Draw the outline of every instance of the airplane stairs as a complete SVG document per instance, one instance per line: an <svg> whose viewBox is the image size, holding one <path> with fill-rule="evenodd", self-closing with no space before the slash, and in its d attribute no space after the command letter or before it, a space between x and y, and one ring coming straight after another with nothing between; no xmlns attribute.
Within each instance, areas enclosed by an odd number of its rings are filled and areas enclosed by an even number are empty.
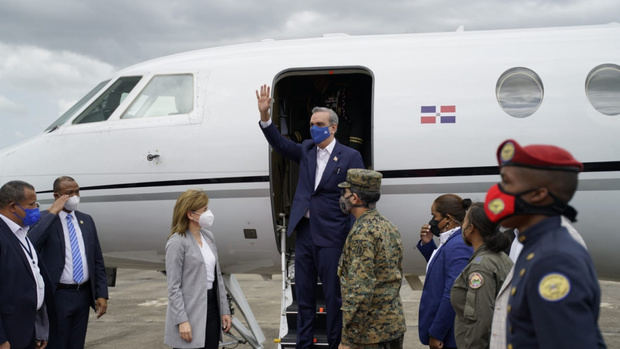
<svg viewBox="0 0 620 349"><path fill-rule="evenodd" d="M282 291L281 314L280 329L279 338L275 340L279 349L295 348L297 327L297 311L298 307L295 294L294 261L294 253L286 253L286 229L284 225L280 227L281 254L282 272ZM318 282L314 290L317 304L314 322L314 347L320 348L324 348L328 347L326 331L326 316L325 301L321 282Z"/></svg>

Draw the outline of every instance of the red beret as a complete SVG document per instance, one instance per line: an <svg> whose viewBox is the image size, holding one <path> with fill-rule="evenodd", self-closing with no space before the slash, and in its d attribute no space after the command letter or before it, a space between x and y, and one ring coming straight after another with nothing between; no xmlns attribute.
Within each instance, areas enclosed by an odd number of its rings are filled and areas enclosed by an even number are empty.
<svg viewBox="0 0 620 349"><path fill-rule="evenodd" d="M556 146L550 145L530 145L522 147L514 140L510 139L505 141L498 147L497 154L498 162L500 166L521 166L542 169L568 171L573 171L578 172L583 170L583 164L578 161L566 150Z"/></svg>

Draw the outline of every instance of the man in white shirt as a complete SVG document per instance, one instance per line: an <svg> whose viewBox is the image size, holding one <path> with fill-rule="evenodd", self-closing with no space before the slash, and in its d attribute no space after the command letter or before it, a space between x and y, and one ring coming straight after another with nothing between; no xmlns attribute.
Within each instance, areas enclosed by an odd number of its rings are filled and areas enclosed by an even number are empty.
<svg viewBox="0 0 620 349"><path fill-rule="evenodd" d="M89 307L95 308L98 318L106 313L108 296L107 281L103 258L94 222L91 216L78 210L80 187L72 177L63 176L56 179L53 186L56 200L48 211L42 213L40 222L32 228L29 235L46 265L54 291L55 316L56 326L52 326L49 345L49 349L83 349L88 322Z"/></svg>
<svg viewBox="0 0 620 349"><path fill-rule="evenodd" d="M291 209L287 234L296 232L295 251L295 267L296 299L298 307L297 322L297 348L309 348L313 346L313 323L316 313L315 289L318 275L321 281L326 304L326 323L329 348L337 348L340 341L342 324L340 285L337 275L338 264L346 236L351 228L352 216L341 211L339 202L340 190L337 185L345 180L349 168L364 168L362 158L359 152L336 141L335 136L338 126L338 115L331 109L315 106L309 121L310 133L313 137L298 144L283 137L272 122L270 112L271 100L269 87L264 85L256 93L260 115L259 125L268 142L279 154L299 164L299 177Z"/></svg>
<svg viewBox="0 0 620 349"><path fill-rule="evenodd" d="M31 225L37 222L40 216L34 187L26 182L18 181L12 181L7 183L0 188L0 349L10 348L14 349L27 348L46 348L49 328L45 303L45 288L46 284L37 253L27 234Z"/></svg>

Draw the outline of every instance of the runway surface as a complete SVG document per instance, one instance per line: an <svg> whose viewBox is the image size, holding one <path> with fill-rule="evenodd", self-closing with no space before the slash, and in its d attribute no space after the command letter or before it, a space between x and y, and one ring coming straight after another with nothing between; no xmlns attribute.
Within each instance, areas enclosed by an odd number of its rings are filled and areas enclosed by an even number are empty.
<svg viewBox="0 0 620 349"><path fill-rule="evenodd" d="M167 297L165 276L155 271L120 269L117 275L117 286L110 288L109 312L99 319L91 314L86 343L87 348L96 349L129 348L133 349L150 348L169 348L163 344L163 336ZM257 275L235 275L242 287L266 338L264 344L265 348L276 348L273 339L277 337L279 327L280 295L281 278L275 274L272 280L266 281ZM608 348L620 348L620 282L601 281L602 299L599 323ZM405 349L426 348L419 343L417 333L417 313L421 291L414 291L406 285L402 286L401 292L407 323L407 331L405 337ZM248 345L237 345L239 349L252 348Z"/></svg>

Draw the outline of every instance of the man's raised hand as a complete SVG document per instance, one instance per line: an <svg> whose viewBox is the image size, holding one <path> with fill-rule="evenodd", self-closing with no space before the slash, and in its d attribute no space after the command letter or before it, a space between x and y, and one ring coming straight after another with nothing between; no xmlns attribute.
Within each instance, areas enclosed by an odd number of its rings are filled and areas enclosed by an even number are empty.
<svg viewBox="0 0 620 349"><path fill-rule="evenodd" d="M261 117L261 121L266 122L270 119L269 110L271 106L271 102L272 100L270 96L270 86L265 84L260 87L260 91L256 89L256 94L258 105L258 109L260 113Z"/></svg>

